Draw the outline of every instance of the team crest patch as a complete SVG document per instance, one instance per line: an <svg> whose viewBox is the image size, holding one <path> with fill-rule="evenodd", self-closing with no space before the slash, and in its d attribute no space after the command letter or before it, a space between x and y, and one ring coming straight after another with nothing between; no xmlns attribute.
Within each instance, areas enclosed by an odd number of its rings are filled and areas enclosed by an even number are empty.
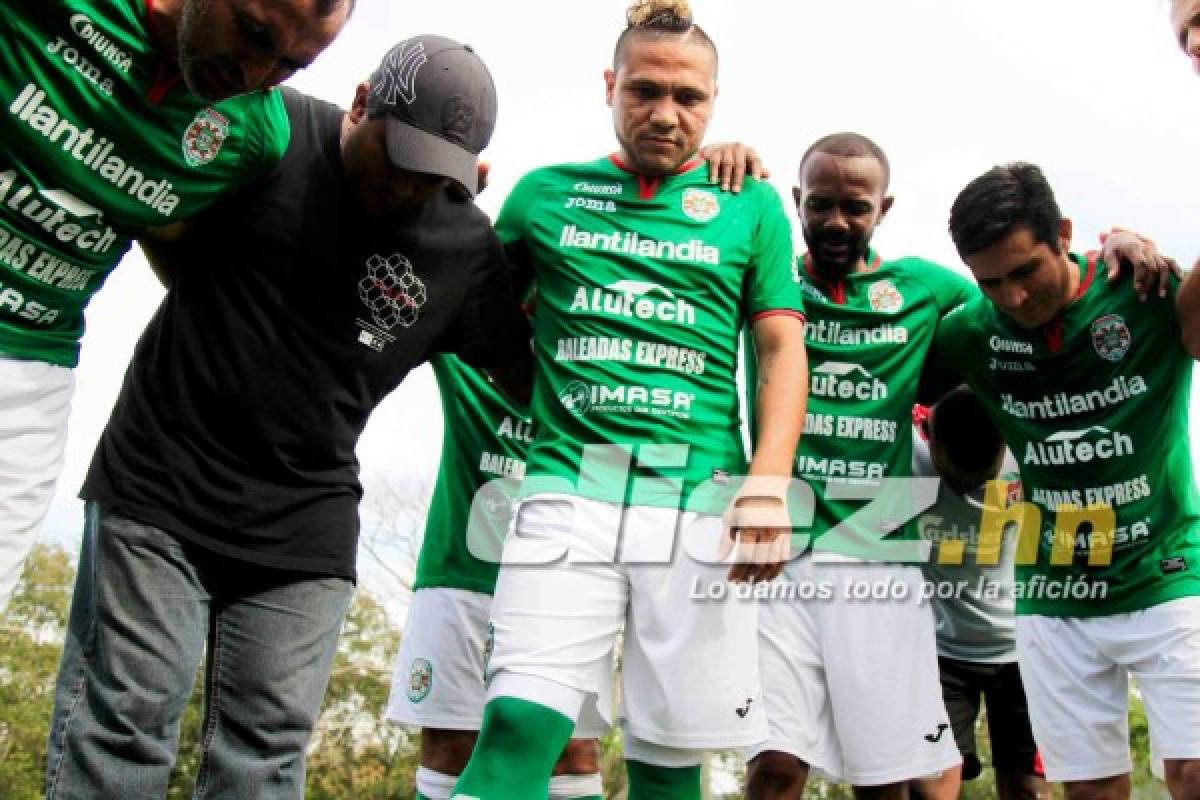
<svg viewBox="0 0 1200 800"><path fill-rule="evenodd" d="M229 125L228 119L211 107L198 113L184 133L182 139L182 152L187 164L192 167L204 166L214 160L218 154L227 136Z"/></svg>
<svg viewBox="0 0 1200 800"><path fill-rule="evenodd" d="M882 280L871 284L868 288L869 302L872 310L891 313L898 311L903 305L903 297L898 290L890 280Z"/></svg>
<svg viewBox="0 0 1200 800"><path fill-rule="evenodd" d="M430 693L433 675L433 668L429 660L418 658L412 661L407 690L407 698L414 704L422 701Z"/></svg>
<svg viewBox="0 0 1200 800"><path fill-rule="evenodd" d="M1132 338L1131 333L1121 315L1111 314L1096 319L1092 324L1091 328L1092 342L1095 350L1100 357L1111 362L1119 362L1124 358L1130 346Z"/></svg>
<svg viewBox="0 0 1200 800"><path fill-rule="evenodd" d="M688 217L699 222L708 222L719 214L720 209L718 199L713 193L703 189L689 188L683 193L682 202L682 209Z"/></svg>

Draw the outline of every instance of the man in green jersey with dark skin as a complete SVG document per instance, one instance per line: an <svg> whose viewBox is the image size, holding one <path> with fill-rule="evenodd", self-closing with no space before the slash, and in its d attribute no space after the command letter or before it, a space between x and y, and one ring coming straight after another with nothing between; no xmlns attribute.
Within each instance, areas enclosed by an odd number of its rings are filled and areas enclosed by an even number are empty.
<svg viewBox="0 0 1200 800"><path fill-rule="evenodd" d="M760 611L760 654L770 738L750 750L748 795L753 798L801 798L810 766L850 782L860 797L902 797L909 779L957 768L959 760L941 699L931 613L920 599L921 571L914 564L869 562L896 561L850 544L845 521L868 506L845 488L878 486L883 479L910 475L911 413L923 361L939 318L974 292L968 280L936 264L913 257L884 262L870 247L871 237L891 207L888 160L876 143L858 133L837 133L816 141L803 156L794 195L808 251L794 267L804 289L811 379L805 430L795 461L796 472L815 492L815 516L808 530L814 549L789 564L784 575L796 585L828 585L834 591L824 602L767 602ZM907 596L890 602L855 602L847 596L846 582L864 585L900 585ZM816 551L831 551L845 563L828 563Z"/></svg>
<svg viewBox="0 0 1200 800"><path fill-rule="evenodd" d="M1136 677L1147 713L1153 757L1165 760L1165 777L1173 798L1200 798L1200 504L1188 442L1189 392L1193 359L1200 357L1200 307L1183 299L1200 281L1196 271L1145 303L1095 277L1103 264L1069 252L1073 225L1060 212L1045 176L1034 164L1015 163L993 168L962 189L950 213L950 234L984 294L948 315L939 328L935 345L937 360L966 380L1000 430L1019 463L1027 502L1010 508L984 529L997 531L1009 519L1020 523L1016 576L1017 652L1034 730L1049 781L1063 781L1070 800L1128 798L1131 792L1127 708L1130 676Z"/></svg>
<svg viewBox="0 0 1200 800"><path fill-rule="evenodd" d="M333 40L349 14L355 0L62 0L34 2L0 1L0 103L6 111L0 115L0 612L5 606L50 503L61 466L85 307L130 246L131 238L166 228L268 172L278 162L289 135L280 98L265 91L307 65Z"/></svg>
<svg viewBox="0 0 1200 800"><path fill-rule="evenodd" d="M791 236L778 195L753 180L737 195L715 190L695 156L714 104L717 50L681 2L637 3L605 78L619 151L608 158L535 170L517 183L497 221L497 230L515 259L534 264L539 297L534 336L538 368L533 414L537 426L514 528L506 544L491 614L494 633L488 701L478 742L454 792L459 799L512 800L546 796L550 772L586 701L608 695L613 648L619 628L625 624L622 691L630 798L700 798L703 750L750 745L765 733L754 648L755 605L737 600L715 555L725 535L719 487L748 471L740 438L735 376L738 331L748 322L764 359L760 437L748 475L768 478L744 505L774 509L774 522L748 526L767 552L780 544L781 498L802 420L805 395L800 295L790 272ZM777 565L744 563L733 566L733 579L769 578ZM688 596L695 583L730 593L721 600Z"/></svg>
<svg viewBox="0 0 1200 800"><path fill-rule="evenodd" d="M804 436L796 456L796 473L814 488L816 516L806 531L814 551L790 563L785 574L798 586L831 586L834 594L821 603L765 603L760 616L760 651L770 738L750 751L748 792L751 798L800 798L811 766L849 781L863 797L902 797L909 781L942 772L938 796L955 797L959 756L948 728L938 677L933 621L927 604L920 602L922 576L914 561L925 560L914 542L876 542L883 520L855 524L871 508L861 491L911 474L911 413L925 359L941 317L976 292L967 279L936 264L914 257L885 261L870 248L871 238L894 202L888 191L890 168L882 148L860 133L836 133L816 141L803 156L794 195L808 252L795 266L805 292L811 382ZM883 602L857 602L847 596L848 588L901 587L906 595ZM1112 235L1105 246L1140 255L1141 241L1130 235ZM900 518L912 518L936 499L931 495ZM891 540L914 539L917 531L905 526Z"/></svg>

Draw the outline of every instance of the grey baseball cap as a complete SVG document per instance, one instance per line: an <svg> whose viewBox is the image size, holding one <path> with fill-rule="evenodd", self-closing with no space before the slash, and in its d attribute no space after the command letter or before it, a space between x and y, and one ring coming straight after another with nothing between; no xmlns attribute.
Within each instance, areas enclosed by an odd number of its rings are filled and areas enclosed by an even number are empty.
<svg viewBox="0 0 1200 800"><path fill-rule="evenodd" d="M367 112L371 118L385 116L388 155L394 164L403 169L449 177L461 184L473 195L477 190L477 156L488 144L494 129L497 111L495 86L489 71L471 47L439 35L420 35L402 41L390 50L370 79Z"/></svg>

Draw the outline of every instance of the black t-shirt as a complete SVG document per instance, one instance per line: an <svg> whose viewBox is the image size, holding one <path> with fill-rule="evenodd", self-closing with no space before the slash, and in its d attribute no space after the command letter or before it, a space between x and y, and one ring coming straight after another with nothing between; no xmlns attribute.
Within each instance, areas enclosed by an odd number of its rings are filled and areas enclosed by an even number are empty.
<svg viewBox="0 0 1200 800"><path fill-rule="evenodd" d="M101 437L81 494L108 509L234 559L284 569L354 578L361 488L354 447L371 411L409 372L435 352L454 352L476 366L495 366L528 351L528 327L513 296L506 261L486 215L472 203L447 193L408 217L381 223L362 216L341 176L339 141L340 109L288 90L285 97L292 128L291 144L278 169L259 186L216 207L197 222L180 250L188 263L176 271L169 292L139 342L111 418ZM402 456L410 445L398 438L393 445Z"/></svg>

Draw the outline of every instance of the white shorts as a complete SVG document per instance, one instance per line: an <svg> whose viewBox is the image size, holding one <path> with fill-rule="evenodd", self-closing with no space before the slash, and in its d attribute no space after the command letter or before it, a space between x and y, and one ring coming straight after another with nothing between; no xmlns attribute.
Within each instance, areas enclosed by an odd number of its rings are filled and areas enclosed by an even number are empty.
<svg viewBox="0 0 1200 800"><path fill-rule="evenodd" d="M19 360L0 356L0 613L4 610L19 580L24 564L52 501L56 482L62 470L68 419L75 378L73 370L39 361Z"/></svg>
<svg viewBox="0 0 1200 800"><path fill-rule="evenodd" d="M488 618L492 597L486 594L450 588L431 588L414 591L397 659L385 719L414 726L453 730L476 731L480 729L486 693L483 677Z"/></svg>
<svg viewBox="0 0 1200 800"><path fill-rule="evenodd" d="M518 509L513 533L508 537L492 610L496 646L490 667L493 676L503 672L540 678L599 697L600 712L610 710L611 666L619 631L624 624L622 671L622 716L627 735L670 748L713 749L748 746L766 737L755 643L757 609L753 600L735 599L732 585L724 581L729 566L714 563L724 528L721 518L654 507L620 505L571 496L544 494L525 500ZM727 593L723 599L696 599L695 592L709 590ZM570 555L553 560L567 547Z"/></svg>
<svg viewBox="0 0 1200 800"><path fill-rule="evenodd" d="M395 667L385 718L392 722L424 728L478 732L481 726L486 697L484 678L488 644L488 622L492 595L452 588L426 588L414 591ZM592 738L603 736L609 727L601 718L593 704L585 704L578 727L578 736Z"/></svg>
<svg viewBox="0 0 1200 800"><path fill-rule="evenodd" d="M1200 597L1186 597L1134 612L1087 618L1062 618L1031 615L1017 617L1018 660L1027 696L1032 727L1049 781L1082 781L1129 773L1132 768L1127 717L1130 676L1135 679L1147 714L1152 759L1200 759Z"/></svg>
<svg viewBox="0 0 1200 800"><path fill-rule="evenodd" d="M918 566L855 562L815 564L808 554L790 563L773 587L777 594L760 609L760 656L770 740L750 750L751 757L770 749L794 755L829 777L859 786L878 786L935 774L961 762L942 698L932 609L922 597L923 577ZM849 591L887 591L890 599L848 599Z"/></svg>

